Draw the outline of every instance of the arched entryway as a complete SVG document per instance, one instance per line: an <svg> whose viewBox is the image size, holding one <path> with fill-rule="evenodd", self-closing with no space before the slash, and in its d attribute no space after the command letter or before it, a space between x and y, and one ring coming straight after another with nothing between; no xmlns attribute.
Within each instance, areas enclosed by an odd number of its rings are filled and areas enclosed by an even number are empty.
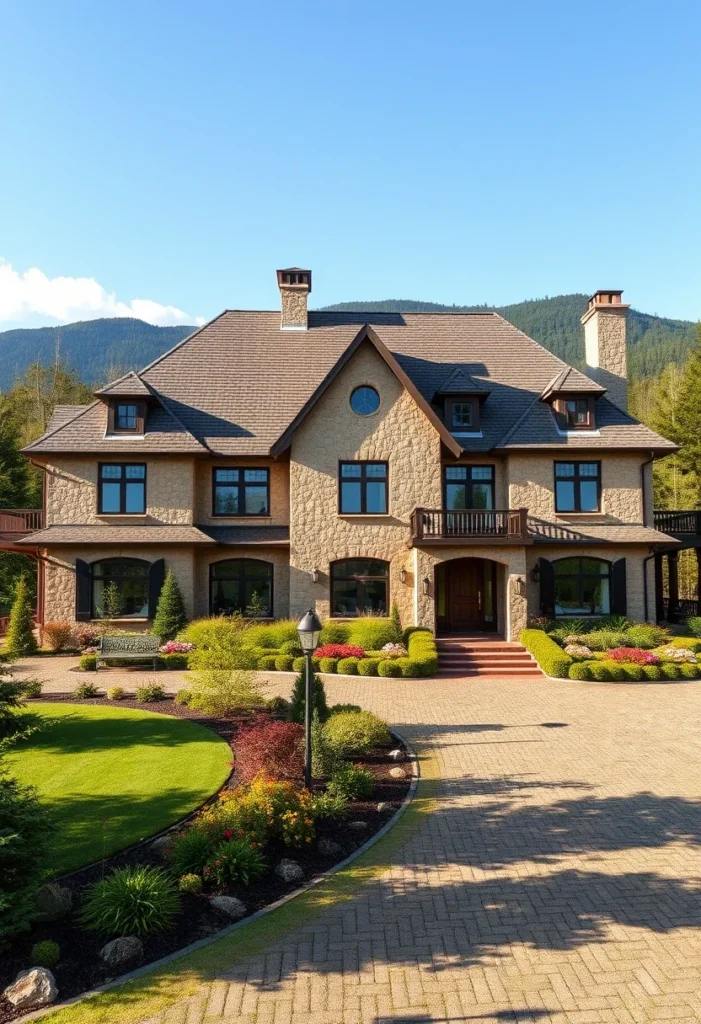
<svg viewBox="0 0 701 1024"><path fill-rule="evenodd" d="M436 625L439 632L495 632L499 630L498 597L497 590L498 582L497 563L488 559L467 557L446 561L436 566Z"/></svg>

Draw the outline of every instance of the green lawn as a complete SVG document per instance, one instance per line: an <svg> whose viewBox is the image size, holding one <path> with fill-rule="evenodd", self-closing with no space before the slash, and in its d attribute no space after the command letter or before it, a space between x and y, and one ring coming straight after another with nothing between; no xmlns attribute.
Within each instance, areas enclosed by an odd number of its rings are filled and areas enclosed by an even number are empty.
<svg viewBox="0 0 701 1024"><path fill-rule="evenodd" d="M35 785L40 795L54 813L58 829L53 842L52 870L60 874L97 860L157 832L189 812L219 788L227 776L232 753L227 743L205 728L189 721L140 710L111 707L42 702L31 706L48 723L46 728L15 748L3 759L14 775L24 783Z"/></svg>

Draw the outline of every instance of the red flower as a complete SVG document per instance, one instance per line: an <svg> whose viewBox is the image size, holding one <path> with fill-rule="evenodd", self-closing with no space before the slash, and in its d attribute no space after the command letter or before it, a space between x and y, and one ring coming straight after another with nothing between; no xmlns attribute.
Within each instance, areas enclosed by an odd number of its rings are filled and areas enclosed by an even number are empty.
<svg viewBox="0 0 701 1024"><path fill-rule="evenodd" d="M224 830L223 834L224 838L228 839L232 838L233 834L233 830L229 828Z"/></svg>

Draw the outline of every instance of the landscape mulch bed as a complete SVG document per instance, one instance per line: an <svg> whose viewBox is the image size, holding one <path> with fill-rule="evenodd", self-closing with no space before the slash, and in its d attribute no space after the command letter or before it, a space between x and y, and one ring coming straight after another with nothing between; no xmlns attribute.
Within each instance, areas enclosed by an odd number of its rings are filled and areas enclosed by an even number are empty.
<svg viewBox="0 0 701 1024"><path fill-rule="evenodd" d="M352 758L373 773L376 781L371 800L353 801L345 818L335 822L318 822L315 844L309 849L289 848L278 842L266 847L266 858L271 870L255 884L228 887L225 894L237 897L245 904L249 915L305 884L348 856L381 829L398 809L407 794L411 779L410 765L405 762L406 779L394 779L388 773L395 764L388 759L388 748ZM0 954L0 992L13 981L20 971L30 966L30 951L35 942L51 939L61 946L61 961L52 971L56 978L60 1002L112 980L112 975L98 957L99 950L111 938L77 928L73 914L61 920L34 925L30 931L14 938L11 947ZM174 928L166 934L144 938L144 965L177 951L195 941L214 935L232 923L210 907L207 897L225 891L211 889L197 896L182 893L182 909ZM118 868L140 864L162 865L163 861L151 847L152 837L142 844L56 880L74 892L74 910L80 905L82 889ZM230 741L245 719L230 721L209 718L170 699L146 704L132 700L119 701L117 706L144 709L197 721ZM286 884L272 870L283 857L298 862L304 871L304 880ZM100 698L77 701L69 694L51 694L39 699L84 704L113 703ZM6 1024L22 1014L0 997L0 1024ZM317 847L322 838L338 843L342 852L328 856L320 853ZM364 823L365 827L351 830L348 826L351 821ZM381 813L376 810L380 801L388 806ZM225 785L232 787L237 782L234 778Z"/></svg>

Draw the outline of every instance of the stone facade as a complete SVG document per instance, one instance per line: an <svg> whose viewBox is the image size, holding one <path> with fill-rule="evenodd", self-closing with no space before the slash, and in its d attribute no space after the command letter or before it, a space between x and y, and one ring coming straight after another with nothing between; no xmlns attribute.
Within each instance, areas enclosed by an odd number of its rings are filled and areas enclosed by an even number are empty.
<svg viewBox="0 0 701 1024"><path fill-rule="evenodd" d="M305 330L307 326L307 316L308 288L304 286L281 286L281 329L298 329Z"/></svg>
<svg viewBox="0 0 701 1024"><path fill-rule="evenodd" d="M648 457L646 453L608 453L604 451L589 455L582 453L553 452L548 454L514 453L509 455L507 466L507 494L505 507L514 508L527 507L530 516L548 521L575 524L578 518L577 514L557 514L555 510L554 462L571 458L580 461L597 461L601 463L602 501L599 520L603 521L602 517L625 523L643 523L643 512L641 467ZM652 504L651 498L646 507L651 510Z"/></svg>
<svg viewBox="0 0 701 1024"><path fill-rule="evenodd" d="M289 515L289 484L290 480L289 467L286 460L226 458L213 458L209 460L197 461L195 465L195 512L194 521L199 524L248 526L253 525L288 525L290 520ZM270 475L270 516L234 517L212 516L213 504L213 468L238 468L268 468Z"/></svg>

